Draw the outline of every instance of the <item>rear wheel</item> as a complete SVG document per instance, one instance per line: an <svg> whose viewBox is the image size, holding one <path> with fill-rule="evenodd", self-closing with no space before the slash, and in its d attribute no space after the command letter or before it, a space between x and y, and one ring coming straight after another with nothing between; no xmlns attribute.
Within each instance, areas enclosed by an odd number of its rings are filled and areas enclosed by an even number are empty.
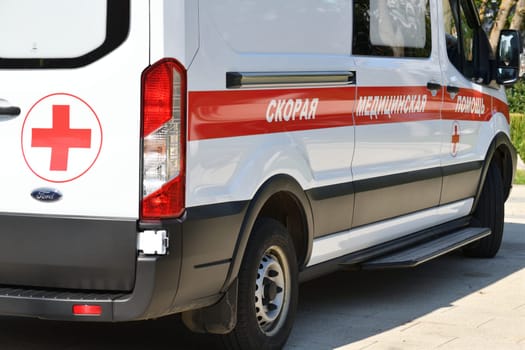
<svg viewBox="0 0 525 350"><path fill-rule="evenodd" d="M296 255L292 241L284 226L276 220L263 218L257 221L247 248L239 274L238 305L237 324L234 330L226 336L226 345L232 349L279 349L283 347L291 331L297 307L298 291Z"/></svg>
<svg viewBox="0 0 525 350"><path fill-rule="evenodd" d="M499 250L502 240L504 224L504 207L503 184L501 174L497 166L493 163L489 167L486 180L474 215L473 222L473 226L486 227L491 229L492 233L488 236L469 245L464 248L464 254L471 257L490 258L494 257Z"/></svg>

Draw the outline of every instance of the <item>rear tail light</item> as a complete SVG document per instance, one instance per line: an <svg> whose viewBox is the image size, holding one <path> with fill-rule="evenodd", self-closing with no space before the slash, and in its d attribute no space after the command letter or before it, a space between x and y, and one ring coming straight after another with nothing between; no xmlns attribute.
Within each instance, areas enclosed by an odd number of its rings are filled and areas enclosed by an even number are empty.
<svg viewBox="0 0 525 350"><path fill-rule="evenodd" d="M143 98L142 134L143 140L143 154L141 219L155 219L172 218L180 216L184 211L185 171L185 111L186 89L186 72L183 66L174 59L164 59L149 67L143 74L142 90Z"/></svg>

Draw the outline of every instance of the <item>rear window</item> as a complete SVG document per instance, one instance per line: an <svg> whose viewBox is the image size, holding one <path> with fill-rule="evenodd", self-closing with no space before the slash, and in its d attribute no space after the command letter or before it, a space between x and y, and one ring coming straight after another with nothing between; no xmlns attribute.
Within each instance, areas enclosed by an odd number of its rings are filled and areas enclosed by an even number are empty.
<svg viewBox="0 0 525 350"><path fill-rule="evenodd" d="M116 48L126 39L129 29L129 0L0 0L0 68L70 68L84 66L101 58Z"/></svg>

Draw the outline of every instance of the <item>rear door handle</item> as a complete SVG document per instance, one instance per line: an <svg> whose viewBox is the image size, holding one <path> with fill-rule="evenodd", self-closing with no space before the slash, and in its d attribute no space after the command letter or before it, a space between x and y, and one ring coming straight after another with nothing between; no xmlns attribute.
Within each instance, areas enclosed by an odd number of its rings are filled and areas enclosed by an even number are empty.
<svg viewBox="0 0 525 350"><path fill-rule="evenodd" d="M7 107L0 107L0 118L10 118L19 116L21 112L21 109L18 107L13 106L9 106Z"/></svg>

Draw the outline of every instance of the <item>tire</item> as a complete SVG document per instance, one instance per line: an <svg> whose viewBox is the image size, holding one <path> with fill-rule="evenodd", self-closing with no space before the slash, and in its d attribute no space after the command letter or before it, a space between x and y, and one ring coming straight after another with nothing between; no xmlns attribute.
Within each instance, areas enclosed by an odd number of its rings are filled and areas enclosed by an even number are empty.
<svg viewBox="0 0 525 350"><path fill-rule="evenodd" d="M292 328L297 307L298 293L298 271L295 250L292 240L284 226L276 220L264 218L257 221L248 244L239 273L237 317L237 325L231 333L225 336L225 345L231 349L280 349L284 346Z"/></svg>
<svg viewBox="0 0 525 350"><path fill-rule="evenodd" d="M499 250L502 240L504 224L504 207L503 184L501 174L497 166L493 163L489 167L486 180L473 218L473 226L480 227L487 227L491 229L492 233L488 236L469 245L464 248L464 254L469 257L486 258L491 258L495 256Z"/></svg>

